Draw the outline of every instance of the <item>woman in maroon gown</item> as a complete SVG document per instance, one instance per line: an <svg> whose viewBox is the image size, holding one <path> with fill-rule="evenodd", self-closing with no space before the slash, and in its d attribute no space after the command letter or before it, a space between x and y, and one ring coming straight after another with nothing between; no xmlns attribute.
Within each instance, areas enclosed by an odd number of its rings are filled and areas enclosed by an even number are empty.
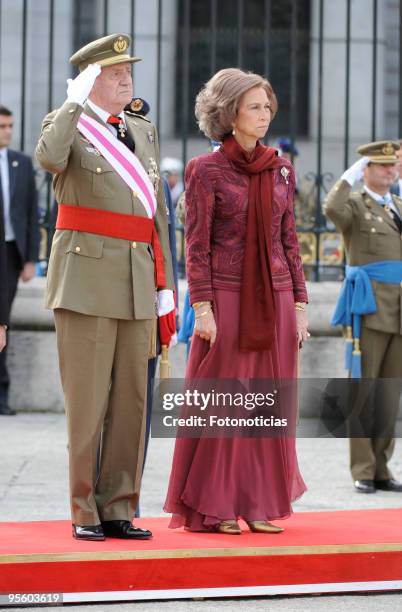
<svg viewBox="0 0 402 612"><path fill-rule="evenodd" d="M269 82L257 75L237 69L225 69L218 72L199 93L196 103L196 115L200 128L207 137L222 142L219 150L192 159L186 167L186 261L190 300L195 310L196 323L185 379L291 379L297 376L297 346L308 337L305 308L307 296L293 213L295 174L290 162L278 156L276 150L260 144L277 109L276 97ZM285 435L272 437L177 438L164 511L172 513L170 528L185 526L188 530L241 534L238 518L243 518L252 531L276 533L284 530L268 521L287 517L292 513L291 503L306 490L298 468L294 438Z"/></svg>

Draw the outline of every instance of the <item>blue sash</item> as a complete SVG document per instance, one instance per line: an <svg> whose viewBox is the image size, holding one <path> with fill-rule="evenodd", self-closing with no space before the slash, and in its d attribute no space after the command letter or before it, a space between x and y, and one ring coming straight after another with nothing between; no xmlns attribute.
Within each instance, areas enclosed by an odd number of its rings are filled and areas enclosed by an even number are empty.
<svg viewBox="0 0 402 612"><path fill-rule="evenodd" d="M391 260L356 266L346 266L346 274L330 325L343 325L347 327L345 366L351 373L351 378L361 378L361 359L360 342L361 316L376 313L377 309L371 281L376 281L382 283L399 285L402 281L402 261L396 260Z"/></svg>

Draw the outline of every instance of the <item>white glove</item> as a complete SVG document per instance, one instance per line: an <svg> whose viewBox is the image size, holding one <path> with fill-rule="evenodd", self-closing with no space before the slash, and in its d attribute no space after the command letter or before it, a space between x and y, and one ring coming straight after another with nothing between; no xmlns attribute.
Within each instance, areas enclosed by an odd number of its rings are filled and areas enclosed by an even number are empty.
<svg viewBox="0 0 402 612"><path fill-rule="evenodd" d="M363 176L364 170L370 161L369 157L365 156L356 162L348 169L344 172L341 178L343 180L345 180L352 186L357 182L361 180Z"/></svg>
<svg viewBox="0 0 402 612"><path fill-rule="evenodd" d="M157 314L159 317L169 313L170 312L175 309L173 290L163 289L157 292Z"/></svg>
<svg viewBox="0 0 402 612"><path fill-rule="evenodd" d="M87 68L80 73L75 79L67 79L67 102L73 102L82 105L84 104L90 93L97 77L101 72L101 66L98 64L90 64Z"/></svg>
<svg viewBox="0 0 402 612"><path fill-rule="evenodd" d="M178 344L178 336L176 332L171 338L169 346L169 348L172 348Z"/></svg>

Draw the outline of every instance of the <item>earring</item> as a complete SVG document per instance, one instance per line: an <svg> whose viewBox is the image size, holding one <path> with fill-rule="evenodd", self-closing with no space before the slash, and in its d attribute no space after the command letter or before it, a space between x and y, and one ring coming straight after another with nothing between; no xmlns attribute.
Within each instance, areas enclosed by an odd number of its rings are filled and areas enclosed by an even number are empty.
<svg viewBox="0 0 402 612"><path fill-rule="evenodd" d="M232 133L233 137L235 134L235 130L233 127Z"/></svg>

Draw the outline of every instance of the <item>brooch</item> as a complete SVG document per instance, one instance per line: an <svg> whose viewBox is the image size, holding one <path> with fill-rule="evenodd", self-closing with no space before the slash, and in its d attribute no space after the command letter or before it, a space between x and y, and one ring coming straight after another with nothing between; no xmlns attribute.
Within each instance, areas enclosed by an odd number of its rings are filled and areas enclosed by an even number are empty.
<svg viewBox="0 0 402 612"><path fill-rule="evenodd" d="M281 168L280 173L284 178L287 185L289 183L288 179L290 172L285 166Z"/></svg>

